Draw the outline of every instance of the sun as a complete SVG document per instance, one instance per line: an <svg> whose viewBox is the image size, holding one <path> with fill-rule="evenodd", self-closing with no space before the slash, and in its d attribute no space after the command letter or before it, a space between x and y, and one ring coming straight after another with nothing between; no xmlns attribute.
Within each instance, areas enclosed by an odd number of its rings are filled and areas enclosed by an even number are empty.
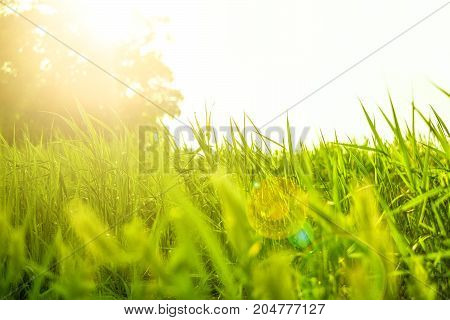
<svg viewBox="0 0 450 320"><path fill-rule="evenodd" d="M83 5L85 14L81 17L82 21L92 32L91 36L95 38L100 44L115 45L137 37L143 31L144 27L140 18L139 20L139 1L127 1L123 0L107 1L97 0L91 1L82 0L79 5Z"/></svg>
<svg viewBox="0 0 450 320"><path fill-rule="evenodd" d="M42 15L57 17L63 13L66 20L60 22L72 24L70 30L76 33L81 30L89 30L89 35L82 35L95 38L100 43L109 43L114 44L135 38L141 34L145 28L145 19L148 19L148 10L143 9L152 7L150 2L135 0L70 0L34 2L33 0L17 0L10 5L13 10L9 10L6 6L0 6L0 14L12 14L14 10L27 14L28 11L35 9ZM46 25L45 21L37 21L36 24L42 24L45 30ZM60 33L64 30L51 30Z"/></svg>

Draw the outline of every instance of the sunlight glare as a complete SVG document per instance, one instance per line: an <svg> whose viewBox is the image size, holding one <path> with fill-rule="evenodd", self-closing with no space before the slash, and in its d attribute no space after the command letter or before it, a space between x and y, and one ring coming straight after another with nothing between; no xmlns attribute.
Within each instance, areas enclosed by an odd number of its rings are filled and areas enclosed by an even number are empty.
<svg viewBox="0 0 450 320"><path fill-rule="evenodd" d="M92 36L99 41L99 43L106 45L117 45L135 37L143 31L143 26L139 18L139 5L138 1L127 1L123 0L109 1L96 0L94 1L87 1L83 0L83 5L86 9L86 14L83 18L83 23L86 23L92 31Z"/></svg>

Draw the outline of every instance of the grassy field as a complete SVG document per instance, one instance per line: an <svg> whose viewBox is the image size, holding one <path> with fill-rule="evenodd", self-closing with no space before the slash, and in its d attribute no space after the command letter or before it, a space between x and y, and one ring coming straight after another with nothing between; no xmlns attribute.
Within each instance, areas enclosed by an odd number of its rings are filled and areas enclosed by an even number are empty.
<svg viewBox="0 0 450 320"><path fill-rule="evenodd" d="M449 132L443 120L435 113L429 118L413 108L413 123L407 128L401 129L392 106L392 113L382 115L396 137L391 141L382 140L371 117L365 113L373 134L366 143L344 142L323 142L314 147L293 150L289 135L283 145L272 151L265 150L266 137L261 146L244 138L244 133L235 124L232 139L218 145L209 131L193 126L199 150L176 146L167 132L159 141L171 148L154 154L148 150L149 157L160 161L155 171L142 172L137 134L129 132L107 132L94 129L96 121L87 117L82 128L68 121L72 131L71 138L54 135L48 142L31 142L27 136L14 144L0 139L0 296L4 299L366 299L446 299L450 297L449 276L450 254L450 155ZM421 136L415 132L416 121L426 123L430 135Z"/></svg>

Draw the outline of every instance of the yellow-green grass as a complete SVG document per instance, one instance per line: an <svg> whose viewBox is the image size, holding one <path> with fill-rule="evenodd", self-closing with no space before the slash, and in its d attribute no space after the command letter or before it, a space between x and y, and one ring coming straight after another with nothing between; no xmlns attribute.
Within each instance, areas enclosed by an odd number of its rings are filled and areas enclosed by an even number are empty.
<svg viewBox="0 0 450 320"><path fill-rule="evenodd" d="M392 113L384 116L395 137L392 141L386 141L378 134L375 124L366 112L367 120L373 134L365 143L321 142L318 146L294 150L290 135L276 151L265 150L265 136L262 145L244 139L245 134L234 123L232 140L218 144L208 131L194 125L198 149L177 146L167 132L161 140L171 146L168 152L159 151L160 165L152 172L139 171L139 145L137 135L124 129L120 132L109 132L87 116L82 128L67 120L72 132L70 139L56 134L49 140L32 143L27 135L15 143L0 140L0 296L4 299L338 299L449 299L450 242L449 238L450 156L449 133L444 121L435 113L429 119L413 107L414 124L402 131L392 105ZM416 120L424 122L429 128L429 136L418 136L414 128ZM175 158L183 164L174 166Z"/></svg>

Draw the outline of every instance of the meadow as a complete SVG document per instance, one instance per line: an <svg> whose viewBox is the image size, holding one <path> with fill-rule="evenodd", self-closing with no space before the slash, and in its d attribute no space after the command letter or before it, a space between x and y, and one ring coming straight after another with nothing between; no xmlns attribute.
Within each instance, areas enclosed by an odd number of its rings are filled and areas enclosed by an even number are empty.
<svg viewBox="0 0 450 320"><path fill-rule="evenodd" d="M232 138L222 142L209 130L195 122L193 129L198 148L177 145L167 131L162 129L158 143L169 148L149 148L147 154L153 163L152 170L145 170L137 133L124 129L112 131L85 113L82 125L66 119L71 132L70 136L54 133L52 137L40 140L18 131L15 142L0 138L0 298L5 299L448 299L450 295L449 277L450 253L450 148L448 127L435 111L425 115L413 106L411 110L412 122L407 128L398 122L393 103L391 112L381 114L395 138L391 140L382 139L371 115L362 108L373 134L362 143L351 141L322 141L314 146L293 147L290 135L274 149L268 149L265 144L275 143L255 130L261 144L248 138L234 121ZM428 127L429 135L417 134L416 127L418 121Z"/></svg>

